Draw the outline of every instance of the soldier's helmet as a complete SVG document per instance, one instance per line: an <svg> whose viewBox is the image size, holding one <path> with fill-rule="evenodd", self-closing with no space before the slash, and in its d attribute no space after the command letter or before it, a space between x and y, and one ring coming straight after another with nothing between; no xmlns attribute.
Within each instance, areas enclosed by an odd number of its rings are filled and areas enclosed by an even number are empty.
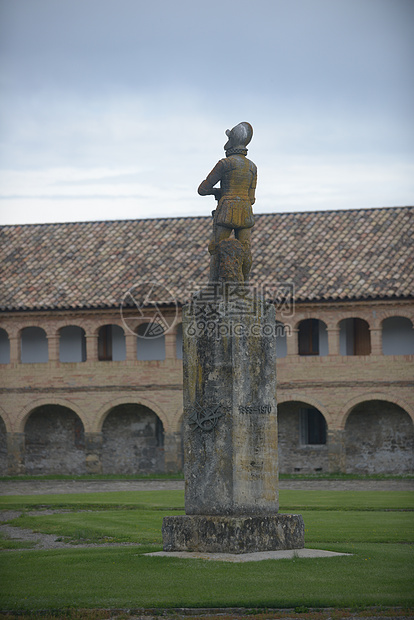
<svg viewBox="0 0 414 620"><path fill-rule="evenodd" d="M225 151L231 151L235 149L242 149L247 151L246 147L250 142L252 138L253 133L253 129L251 125L247 122L241 122L230 130L226 130L226 134L229 139L227 143L223 146Z"/></svg>

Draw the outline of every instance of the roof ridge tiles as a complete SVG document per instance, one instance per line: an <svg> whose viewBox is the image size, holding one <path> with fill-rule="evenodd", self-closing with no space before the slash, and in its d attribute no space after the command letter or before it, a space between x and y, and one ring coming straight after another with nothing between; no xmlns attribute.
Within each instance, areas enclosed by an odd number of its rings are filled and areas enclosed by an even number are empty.
<svg viewBox="0 0 414 620"><path fill-rule="evenodd" d="M198 215L196 216L185 216L138 218L98 220L91 220L68 222L60 222L20 224L8 224L0 225L0 229L20 227L25 228L31 227L70 226L98 225L100 224L109 225L117 223L122 224L145 222L152 222L167 221L174 222L188 220L211 220L211 215ZM414 205L405 205L401 206L363 207L337 209L309 210L290 212L255 213L255 217L273 217L276 215L281 217L306 215L321 216L328 214L365 212L378 212L402 210L412 210Z"/></svg>

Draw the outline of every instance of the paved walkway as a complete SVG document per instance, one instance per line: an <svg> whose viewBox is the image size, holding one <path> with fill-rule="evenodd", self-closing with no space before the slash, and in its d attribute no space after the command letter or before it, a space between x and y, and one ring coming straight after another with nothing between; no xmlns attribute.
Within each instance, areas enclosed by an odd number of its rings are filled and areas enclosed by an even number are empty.
<svg viewBox="0 0 414 620"><path fill-rule="evenodd" d="M77 493L132 491L173 490L184 490L184 480L39 480L29 481L23 480L21 481L0 481L0 495L58 494ZM414 491L414 480L280 480L279 489L322 490L341 490L364 491L370 490L387 491Z"/></svg>

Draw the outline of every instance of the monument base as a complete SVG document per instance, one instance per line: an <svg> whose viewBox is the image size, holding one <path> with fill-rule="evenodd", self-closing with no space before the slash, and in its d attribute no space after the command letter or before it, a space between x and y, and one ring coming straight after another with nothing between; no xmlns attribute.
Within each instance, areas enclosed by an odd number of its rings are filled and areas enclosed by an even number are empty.
<svg viewBox="0 0 414 620"><path fill-rule="evenodd" d="M281 514L270 516L215 516L193 515L170 516L163 519L162 533L164 551L193 551L213 553L225 553L238 554L265 551L297 549L304 548L304 523L301 515Z"/></svg>

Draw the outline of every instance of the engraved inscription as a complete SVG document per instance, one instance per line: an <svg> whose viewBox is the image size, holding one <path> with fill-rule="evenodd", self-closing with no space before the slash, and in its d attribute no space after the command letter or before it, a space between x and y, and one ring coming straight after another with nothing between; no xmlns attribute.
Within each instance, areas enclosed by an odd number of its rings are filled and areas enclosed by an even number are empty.
<svg viewBox="0 0 414 620"><path fill-rule="evenodd" d="M269 405L258 405L246 406L240 405L239 408L239 413L244 414L264 414L271 413L272 409L272 407L269 403Z"/></svg>

